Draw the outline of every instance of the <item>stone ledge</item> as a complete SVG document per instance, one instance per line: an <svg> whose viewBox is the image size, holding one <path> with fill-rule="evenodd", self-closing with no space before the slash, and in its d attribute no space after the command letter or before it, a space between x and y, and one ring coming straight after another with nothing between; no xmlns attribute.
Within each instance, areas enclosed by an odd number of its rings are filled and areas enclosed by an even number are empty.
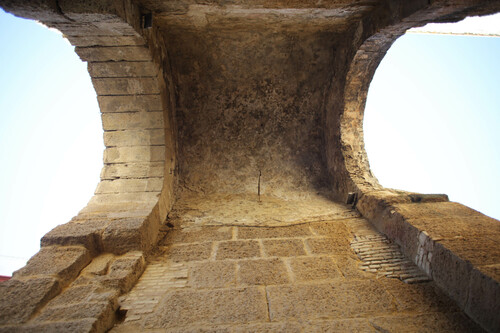
<svg viewBox="0 0 500 333"><path fill-rule="evenodd" d="M113 163L122 163L145 162L161 162L165 161L165 146L151 146L147 147L143 146L137 146L133 147L125 147L107 148L104 152L104 164Z"/></svg>
<svg viewBox="0 0 500 333"><path fill-rule="evenodd" d="M117 193L147 192L156 192L160 193L162 189L163 185L163 177L148 177L150 178L138 179L126 179L106 180L102 180L98 185L95 191L96 194Z"/></svg>
<svg viewBox="0 0 500 333"><path fill-rule="evenodd" d="M74 51L78 54L82 61L94 62L99 61L151 61L151 56L147 47L141 46L118 46L116 47L76 47ZM99 32L101 30L95 29Z"/></svg>
<svg viewBox="0 0 500 333"><path fill-rule="evenodd" d="M0 325L17 324L21 324L26 322L41 308L51 299L61 292L61 285L57 279L53 277L43 277L37 276L33 278L19 278L15 277L0 284L0 318Z"/></svg>
<svg viewBox="0 0 500 333"><path fill-rule="evenodd" d="M120 112L147 111L162 111L163 109L160 94L154 95L132 95L110 96L99 96L97 97L101 112L103 113Z"/></svg>
<svg viewBox="0 0 500 333"><path fill-rule="evenodd" d="M102 118L103 128L106 131L129 130L144 130L163 129L164 125L163 112L132 112L130 113L103 113L101 117ZM164 141L160 143L164 145Z"/></svg>
<svg viewBox="0 0 500 333"><path fill-rule="evenodd" d="M55 245L62 246L73 246L80 245L88 250L87 256L103 252L118 254L136 250L149 251L156 242L159 231L160 220L159 205L157 201L151 209L138 211L136 215L133 211L121 211L113 210L105 212L104 208L94 214L90 211L79 215L67 223L59 226L44 235L41 241L42 253L36 256L44 257L43 252L52 251L47 248ZM72 269L67 272L60 268L63 272L61 278L75 275ZM18 274L31 274L31 271L43 271L25 268ZM116 207L110 204L111 208L119 208L123 206ZM54 267L47 270L53 273ZM85 262L85 266L91 257ZM95 212L96 207L92 206Z"/></svg>
<svg viewBox="0 0 500 333"><path fill-rule="evenodd" d="M146 130L142 129L136 130L128 130L106 131L104 133L104 143L106 147L122 147L126 146L130 147L137 146L149 146L154 145L156 146L165 145L165 138L163 129L150 129Z"/></svg>
<svg viewBox="0 0 500 333"><path fill-rule="evenodd" d="M163 177L164 173L164 163L160 162L146 162L144 163L138 162L136 163L115 163L105 164L101 172L101 180L113 179L122 178L120 179L136 178Z"/></svg>
<svg viewBox="0 0 500 333"><path fill-rule="evenodd" d="M122 62L96 62L88 63L88 70L91 77L94 78L129 77L127 78L138 77L153 77L157 76L158 71L155 67L152 62L148 61L137 62L127 61Z"/></svg>
<svg viewBox="0 0 500 333"><path fill-rule="evenodd" d="M382 232L401 246L406 255L410 258L434 280L438 286L457 302L462 309L485 329L492 332L500 331L500 273L500 222L460 204L446 201L445 196L427 195L415 196L422 199L417 201L407 193L387 190L366 193L362 195L357 205L358 210Z"/></svg>
<svg viewBox="0 0 500 333"><path fill-rule="evenodd" d="M31 258L25 266L12 274L16 278L20 277L39 276L52 276L58 278L62 286L75 279L79 273L91 260L90 252L84 246L51 246L47 247L42 247L40 251Z"/></svg>

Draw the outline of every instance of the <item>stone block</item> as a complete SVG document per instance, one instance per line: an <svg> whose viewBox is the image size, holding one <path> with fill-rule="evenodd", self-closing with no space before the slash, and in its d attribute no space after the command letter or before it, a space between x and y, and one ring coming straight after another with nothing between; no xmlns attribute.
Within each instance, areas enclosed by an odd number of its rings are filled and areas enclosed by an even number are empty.
<svg viewBox="0 0 500 333"><path fill-rule="evenodd" d="M106 148L104 152L104 163L122 163L145 162L163 162L165 159L165 146L137 146L135 147L126 147Z"/></svg>
<svg viewBox="0 0 500 333"><path fill-rule="evenodd" d="M97 319L93 318L85 318L69 321L43 322L31 323L22 327L19 332L23 332L29 333L33 332L42 333L67 332L77 333L100 332L105 332L111 327L104 327L99 323Z"/></svg>
<svg viewBox="0 0 500 333"><path fill-rule="evenodd" d="M110 31L104 31L100 28L91 23L87 23L71 22L70 23L60 22L52 23L54 22L45 22L47 26L59 30L63 35L68 36L85 36L89 37L100 36L111 36L117 34ZM88 56L89 49L82 52L88 52L83 55ZM88 61L83 59L82 59L82 61Z"/></svg>
<svg viewBox="0 0 500 333"><path fill-rule="evenodd" d="M199 243L201 244L178 245L174 245L168 248L166 252L166 258L177 262L196 261L209 259L211 256L213 244L211 243Z"/></svg>
<svg viewBox="0 0 500 333"><path fill-rule="evenodd" d="M142 252L136 251L131 251L113 261L110 266L108 274L101 279L101 283L106 286L119 290L121 294L128 292L135 284L144 271L146 264Z"/></svg>
<svg viewBox="0 0 500 333"><path fill-rule="evenodd" d="M104 131L104 143L106 147L123 146L138 146L161 145L165 145L164 129L134 130L122 130Z"/></svg>
<svg viewBox="0 0 500 333"><path fill-rule="evenodd" d="M272 333L279 332L294 333L298 333L303 332L301 324L297 322L275 323L271 323L253 323L241 325L234 326L232 332L237 333L246 333L250 332L255 333Z"/></svg>
<svg viewBox="0 0 500 333"><path fill-rule="evenodd" d="M110 221L103 219L91 219L87 220L73 220L65 224L56 227L42 237L41 242L42 247L54 245L68 246L75 245L83 245L92 253L100 250L100 234Z"/></svg>
<svg viewBox="0 0 500 333"><path fill-rule="evenodd" d="M303 241L299 239L270 239L268 240L263 240L264 251L267 256L288 257L292 257L306 255Z"/></svg>
<svg viewBox="0 0 500 333"><path fill-rule="evenodd" d="M491 332L500 332L500 264L492 265L475 267L472 271L470 281L468 293L468 299L464 310L471 318L480 323L487 330Z"/></svg>
<svg viewBox="0 0 500 333"><path fill-rule="evenodd" d="M184 327L168 329L167 333L232 333L236 331L232 327L225 325L214 325L206 324L204 325L193 325L188 327ZM131 325L127 325L127 328L123 328L120 325L118 330L113 330L113 333L132 333L137 332L141 330L138 326L135 327ZM146 331L148 333L162 333L166 331L162 330L157 330L154 329ZM129 326L131 329L127 330Z"/></svg>
<svg viewBox="0 0 500 333"><path fill-rule="evenodd" d="M143 38L135 36L77 36L65 35L72 45L82 47L105 46L142 46L146 44Z"/></svg>
<svg viewBox="0 0 500 333"><path fill-rule="evenodd" d="M248 288L237 288L210 290L177 290L169 292L156 309L156 311L145 318L146 328L168 328L178 326L183 326L201 324L209 322L213 325L235 323L233 324L256 321L268 321L267 304L264 288L250 287Z"/></svg>
<svg viewBox="0 0 500 333"><path fill-rule="evenodd" d="M238 228L238 238L241 239L281 238L303 237L312 235L307 224L302 224L300 225L293 225L281 227L252 227Z"/></svg>
<svg viewBox="0 0 500 333"><path fill-rule="evenodd" d="M189 280L188 285L194 288L223 288L234 287L236 283L236 262L219 261L214 262L196 263L190 267Z"/></svg>
<svg viewBox="0 0 500 333"><path fill-rule="evenodd" d="M98 194L93 196L89 202L89 205L96 205L129 204L128 210L132 210L130 208L142 209L151 211L158 200L159 194L154 192L140 192L138 193L124 193L102 194ZM137 204L138 206L134 206Z"/></svg>
<svg viewBox="0 0 500 333"><path fill-rule="evenodd" d="M260 257L260 247L258 241L225 241L219 243L217 250L216 257L217 260L226 259L238 259L256 257Z"/></svg>
<svg viewBox="0 0 500 333"><path fill-rule="evenodd" d="M109 253L105 253L93 258L90 264L88 265L82 270L81 275L85 275L100 276L108 274L109 267L111 263L116 257L115 255Z"/></svg>
<svg viewBox="0 0 500 333"><path fill-rule="evenodd" d="M426 313L433 312L458 312L460 311L456 304L452 300L436 287L434 283L431 282L415 284L408 284L396 279L381 279L380 281L388 293L392 295L395 299L395 303L398 311L401 312Z"/></svg>
<svg viewBox="0 0 500 333"><path fill-rule="evenodd" d="M330 222L311 223L310 226L313 232L317 235L331 237L335 238L338 237L344 237L348 239L352 238L351 234L343 221L334 221Z"/></svg>
<svg viewBox="0 0 500 333"><path fill-rule="evenodd" d="M195 243L217 241L228 240L232 239L232 227L199 227L197 228L173 229L168 231L166 237L159 243L162 245L174 244L191 243Z"/></svg>
<svg viewBox="0 0 500 333"><path fill-rule="evenodd" d="M341 255L352 254L353 252L349 244L348 239L341 237L335 238L311 238L306 240L306 243L310 250L315 254L326 254Z"/></svg>
<svg viewBox="0 0 500 333"><path fill-rule="evenodd" d="M115 193L147 192L161 192L163 185L163 178L148 178L144 179L125 179L107 180L103 180L99 183L95 192L96 194Z"/></svg>
<svg viewBox="0 0 500 333"><path fill-rule="evenodd" d="M102 233L102 245L104 251L116 254L122 254L129 251L149 251L156 242L158 234L159 224L158 218L153 215L148 216L127 218L122 218L114 220L108 224Z"/></svg>
<svg viewBox="0 0 500 333"><path fill-rule="evenodd" d="M410 327L411 328L410 332L478 332L485 332L462 313L427 313L425 314L412 314L393 316L370 318L369 320L372 326L376 328L378 332L408 332Z"/></svg>
<svg viewBox="0 0 500 333"><path fill-rule="evenodd" d="M127 61L121 62L92 62L88 63L88 69L89 73L92 78L115 78L113 77L121 78L144 77L149 77L153 78L157 77L158 71L152 62L148 61L137 62Z"/></svg>
<svg viewBox="0 0 500 333"><path fill-rule="evenodd" d="M61 287L57 279L53 277L37 277L35 278L22 279L14 278L0 283L0 325L15 324L19 324L27 322L31 317L51 299L61 292Z"/></svg>
<svg viewBox="0 0 500 333"><path fill-rule="evenodd" d="M341 272L343 276L347 279L359 279L371 277L372 275L360 269L361 261L358 259L351 256L335 256L335 261Z"/></svg>
<svg viewBox="0 0 500 333"><path fill-rule="evenodd" d="M50 246L48 247L42 247L39 252L32 257L24 267L13 273L14 277L32 276L41 275L47 275L57 277L63 285L68 283L75 279L79 273L91 260L91 255L88 249L82 246Z"/></svg>
<svg viewBox="0 0 500 333"><path fill-rule="evenodd" d="M432 202L430 203L422 203L400 204L395 204L394 206L399 213L407 219L411 219L423 217L426 218L439 218L462 217L470 216L469 217L477 216L480 213L470 208L458 203L452 202Z"/></svg>
<svg viewBox="0 0 500 333"><path fill-rule="evenodd" d="M105 21L105 22L98 21L93 23L96 27L102 31L102 35L110 34L114 34L120 36L128 35L131 36L136 36L136 37L140 36L134 28L126 22L109 22Z"/></svg>
<svg viewBox="0 0 500 333"><path fill-rule="evenodd" d="M59 295L50 301L47 307L55 307L53 308L64 307L70 305L90 303L105 303L117 298L119 294L119 291L105 287L94 281L94 283L83 285L72 285Z"/></svg>
<svg viewBox="0 0 500 333"><path fill-rule="evenodd" d="M72 321L84 318L93 318L97 319L97 322L106 321L113 321L115 306L112 302L107 301L105 302L88 302L59 306L46 306L34 320L34 322Z"/></svg>
<svg viewBox="0 0 500 333"><path fill-rule="evenodd" d="M60 22L58 23L70 22L67 17L61 14L57 6L57 2L54 0L49 1L2 1L2 9L15 15L24 18L47 22Z"/></svg>
<svg viewBox="0 0 500 333"><path fill-rule="evenodd" d="M116 112L151 111L162 111L163 109L161 98L159 94L157 95L135 95L113 96L99 96L97 97L101 112L103 113Z"/></svg>
<svg viewBox="0 0 500 333"><path fill-rule="evenodd" d="M164 163L160 162L151 162L149 163L121 163L105 164L101 172L101 179L132 178L161 177L163 177L164 173Z"/></svg>
<svg viewBox="0 0 500 333"><path fill-rule="evenodd" d="M444 290L445 290L448 295L458 303L462 309L466 304L470 278L472 269L472 265L468 262L464 261L439 243L435 243L432 258L431 269L432 267L432 277L436 284Z"/></svg>
<svg viewBox="0 0 500 333"><path fill-rule="evenodd" d="M278 259L260 259L256 260L247 260L239 261L238 280L239 284L258 285L269 285L289 283L290 279L286 268L282 260Z"/></svg>
<svg viewBox="0 0 500 333"><path fill-rule="evenodd" d="M304 331L313 333L336 332L372 332L374 333L379 332L372 326L368 320L363 318L364 319L345 319L339 320L309 321L305 323Z"/></svg>
<svg viewBox="0 0 500 333"><path fill-rule="evenodd" d="M125 113L103 113L101 118L102 118L103 127L105 131L134 130L160 129L160 130L164 129L163 116L163 112L129 112ZM128 135L133 135L133 132ZM164 145L164 142L160 143Z"/></svg>
<svg viewBox="0 0 500 333"><path fill-rule="evenodd" d="M330 257L298 257L289 259L290 261L290 266L295 277L296 281L302 282L303 281L321 280L330 279L336 279L343 278L342 274L339 270L334 260Z"/></svg>
<svg viewBox="0 0 500 333"><path fill-rule="evenodd" d="M111 78L92 78L92 82L97 95L117 95L140 94L157 94L160 92L158 82L156 78L117 78L113 77Z"/></svg>
<svg viewBox="0 0 500 333"><path fill-rule="evenodd" d="M456 240L458 239L481 238L495 237L497 241L500 240L500 224L499 222L477 212L476 216L429 218L425 217L415 218L409 218L405 220L414 227L420 230L427 232L431 238L438 240L443 239Z"/></svg>
<svg viewBox="0 0 500 333"><path fill-rule="evenodd" d="M364 317L382 312L388 312L393 311L394 307L390 296L376 281L370 280L353 280L349 281L338 281L334 283L290 285L279 285L266 287L269 301L270 321L278 321L316 319L335 319Z"/></svg>
<svg viewBox="0 0 500 333"><path fill-rule="evenodd" d="M147 47L139 46L124 46L122 47L76 47L74 51L78 54L82 61L94 62L101 61L151 61L151 56ZM98 33L95 35L99 35L100 30L94 27L90 31L83 34L65 33L68 35L82 35L93 34L95 29ZM101 33L100 33L100 35L106 35Z"/></svg>
<svg viewBox="0 0 500 333"><path fill-rule="evenodd" d="M111 220L119 219L124 218L136 218L140 217L144 218L148 216L152 211L154 207L154 203L146 203L148 202L137 203L131 202L128 206L122 202L117 203L105 204L90 204L80 211L78 216L84 218L92 219L93 218L105 218ZM136 192L137 194L144 193L158 193L156 192Z"/></svg>
<svg viewBox="0 0 500 333"><path fill-rule="evenodd" d="M475 266L492 265L500 263L500 246L498 246L500 239L500 235L490 235L486 234L480 235L475 235L465 234L465 236L458 236L455 238L439 240L438 242L462 260L470 263ZM452 223L449 227L452 228Z"/></svg>

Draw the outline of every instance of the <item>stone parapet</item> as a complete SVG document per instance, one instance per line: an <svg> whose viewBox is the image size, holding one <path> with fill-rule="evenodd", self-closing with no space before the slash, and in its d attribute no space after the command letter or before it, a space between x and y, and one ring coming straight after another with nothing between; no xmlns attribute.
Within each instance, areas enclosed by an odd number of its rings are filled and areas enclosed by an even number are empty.
<svg viewBox="0 0 500 333"><path fill-rule="evenodd" d="M427 196L386 190L369 192L361 196L356 207L366 217L382 232L399 244L405 253L409 257L472 318L490 332L500 331L500 301L500 247L500 222L458 203L448 202L444 196L431 195Z"/></svg>

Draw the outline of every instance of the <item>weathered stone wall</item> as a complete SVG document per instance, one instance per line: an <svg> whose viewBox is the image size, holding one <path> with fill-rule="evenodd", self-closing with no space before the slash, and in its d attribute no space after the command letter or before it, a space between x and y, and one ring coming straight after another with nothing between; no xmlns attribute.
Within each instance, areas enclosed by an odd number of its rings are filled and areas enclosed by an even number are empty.
<svg viewBox="0 0 500 333"><path fill-rule="evenodd" d="M144 269L148 253L154 248L159 231L176 197L185 193L201 196L212 193L234 196L257 192L260 171L262 194L293 201L319 194L344 202L350 193L360 212L391 238L480 324L492 332L500 329L498 318L500 293L498 267L500 263L498 222L447 201L447 196L428 196L384 189L370 172L363 142L362 121L368 87L377 66L390 46L406 29L432 21L454 21L471 14L493 13L500 10L500 1L462 0L458 1L325 1L320 4L310 1L213 2L199 4L192 1L81 1L59 0L20 1L0 0L1 7L19 16L38 20L63 32L88 66L100 105L106 146L101 181L89 203L72 221L56 228L42 238L42 249L8 282L0 283L0 331L106 331L115 321L118 296L132 287Z"/></svg>
<svg viewBox="0 0 500 333"><path fill-rule="evenodd" d="M88 204L71 221L52 230L42 238L42 248L23 269L16 272L11 280L1 285L0 316L0 331L60 331L103 332L114 324L118 296L131 288L144 269L146 255L156 243L159 229L173 203L174 175L176 151L174 137L171 87L165 78L170 76L163 63L154 60L146 38L141 33L141 14L138 7L130 2L113 2L97 6L93 3L67 1L12 3L8 1L2 4L7 10L11 8L15 14L40 20L45 24L62 32L76 48L75 50L82 60L88 62L88 69L97 94L102 116L105 148L100 182Z"/></svg>

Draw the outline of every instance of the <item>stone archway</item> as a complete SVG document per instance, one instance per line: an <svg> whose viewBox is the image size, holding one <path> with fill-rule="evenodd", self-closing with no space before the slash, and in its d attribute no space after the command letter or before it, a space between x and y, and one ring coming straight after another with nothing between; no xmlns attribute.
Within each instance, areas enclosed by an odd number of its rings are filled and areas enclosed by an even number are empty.
<svg viewBox="0 0 500 333"><path fill-rule="evenodd" d="M499 1L416 1L328 2L317 9L317 3L265 1L250 5L238 1L230 5L150 1L89 2L64 0L29 3L4 0L0 4L18 15L37 19L63 32L74 45L81 58L87 61L103 115L106 148L102 176L94 197L74 220L49 232L42 240L42 250L2 288L11 300L0 303L0 322L6 330L18 328L56 330L76 328L82 331L107 331L117 319L118 297L131 289L145 268L145 259L154 247L161 227L174 201L174 187L179 173L181 185L202 195L222 190L231 194L257 187L257 172L261 168L271 176L270 193L281 200L293 192L299 203L304 193L314 195L325 187L342 203L352 192L358 196L357 210L400 245L409 257L434 279L471 316L485 327L494 330L500 326L495 316L499 305L491 296L499 292L496 269L499 252L486 256L487 250L477 239L488 232L491 221L465 207L447 201L447 196L429 196L383 189L369 171L362 135L362 114L369 82L385 51L407 28L437 20L453 20L471 13L493 12L500 8ZM254 236L284 225L231 225L232 229L258 227L254 234L213 230L220 225L209 217L205 233L191 230L188 235L196 240L215 236L215 244L178 244L191 258L201 256L212 264L219 258L235 260L261 256L264 241ZM476 237L471 243L443 241L437 236L448 231L427 220L436 219L463 226L462 232L474 228ZM337 244L323 236L324 230L312 231L308 225L296 227L300 236L320 239L299 241L325 244L329 249L341 247L344 253L350 251L347 228L342 221L344 238ZM246 294L262 301L254 310L258 319L271 320L269 302L262 287L250 287ZM191 211L195 228L205 212L195 207ZM347 219L358 213L342 205ZM167 243L171 256L176 255L176 248ZM260 270L244 262L249 272ZM233 311L226 306L215 309L220 312ZM464 226L472 215L475 225ZM180 170L176 169L178 144ZM384 304L389 309L392 304L385 299ZM486 237L490 246L496 240ZM166 322L173 323L167 312Z"/></svg>

